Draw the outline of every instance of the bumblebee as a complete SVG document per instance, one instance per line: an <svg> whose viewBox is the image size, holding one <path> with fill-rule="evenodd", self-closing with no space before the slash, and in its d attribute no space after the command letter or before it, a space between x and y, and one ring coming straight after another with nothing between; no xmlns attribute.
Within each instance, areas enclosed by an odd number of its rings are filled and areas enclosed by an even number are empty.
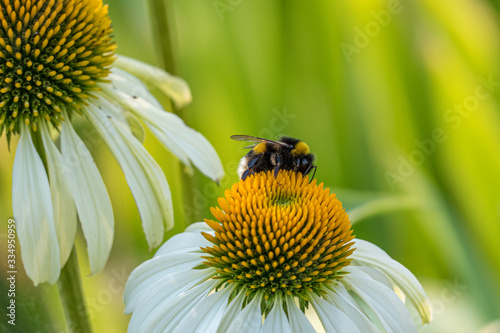
<svg viewBox="0 0 500 333"><path fill-rule="evenodd" d="M245 147L251 149L241 160L238 167L238 175L244 181L248 175L264 171L274 170L274 177L277 177L279 170L290 170L301 173L305 176L315 169L311 181L316 173L317 166L313 165L314 159L314 155L310 153L310 147L304 142L294 138L283 136L277 141L246 135L233 135L231 138L238 141L244 141L255 142L255 144Z"/></svg>

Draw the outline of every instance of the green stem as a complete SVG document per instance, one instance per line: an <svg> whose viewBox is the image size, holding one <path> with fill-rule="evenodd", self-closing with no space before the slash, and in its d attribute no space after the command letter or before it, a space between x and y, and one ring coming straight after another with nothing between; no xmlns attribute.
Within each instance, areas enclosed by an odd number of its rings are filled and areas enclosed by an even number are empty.
<svg viewBox="0 0 500 333"><path fill-rule="evenodd" d="M158 56L164 69L172 75L179 75L177 65L175 59L174 43L173 38L174 25L173 14L169 12L169 3L165 0L149 0L150 12L152 17L153 29L153 33L157 47ZM183 203L193 202L194 194L195 182L192 175L188 174L180 164L179 169L182 192ZM172 108L175 114L185 121L183 115L175 107L172 102ZM195 221L201 220L202 216L191 216L195 219L192 221L184 221L185 225ZM185 211L183 211L183 219L185 220Z"/></svg>
<svg viewBox="0 0 500 333"><path fill-rule="evenodd" d="M69 332L90 333L92 332L92 328L89 319L84 298L77 256L75 246L73 249L62 271L57 284L65 315Z"/></svg>
<svg viewBox="0 0 500 333"><path fill-rule="evenodd" d="M173 17L173 14L169 17L167 0L149 0L152 17L153 31L156 45L158 45L157 50L160 60L164 69L172 75L178 75L178 71L174 55L173 32L173 24L169 24L169 18Z"/></svg>

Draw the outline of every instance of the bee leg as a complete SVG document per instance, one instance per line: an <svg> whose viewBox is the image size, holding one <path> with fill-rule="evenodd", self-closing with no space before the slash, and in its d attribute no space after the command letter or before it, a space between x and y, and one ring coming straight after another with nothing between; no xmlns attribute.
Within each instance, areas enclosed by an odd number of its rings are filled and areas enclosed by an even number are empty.
<svg viewBox="0 0 500 333"><path fill-rule="evenodd" d="M241 180L245 180L246 179L248 175L251 170L249 167L247 170L245 170L241 177Z"/></svg>
<svg viewBox="0 0 500 333"><path fill-rule="evenodd" d="M305 176L306 176L310 171L313 167L313 165L311 164L309 165L308 165L304 171L300 171L304 177Z"/></svg>
<svg viewBox="0 0 500 333"><path fill-rule="evenodd" d="M276 178L280 169L282 162L282 160L281 155L277 154L276 155L276 167L274 169L274 178Z"/></svg>
<svg viewBox="0 0 500 333"><path fill-rule="evenodd" d="M274 169L274 178L277 178L278 172L279 174L280 166L281 165L277 165Z"/></svg>
<svg viewBox="0 0 500 333"><path fill-rule="evenodd" d="M242 175L241 179L244 180L245 180L250 173L251 171L253 174L252 168L263 154L263 153L256 155L253 159L248 162L247 168Z"/></svg>
<svg viewBox="0 0 500 333"><path fill-rule="evenodd" d="M252 168L260 158L263 154L263 153L256 155L253 159L248 162L248 169Z"/></svg>
<svg viewBox="0 0 500 333"><path fill-rule="evenodd" d="M315 176L316 170L317 170L317 166L310 164L312 165L309 165L308 169L307 169L305 174L308 174L311 170L312 169L314 168L314 171L312 177L310 179L309 183L311 183Z"/></svg>

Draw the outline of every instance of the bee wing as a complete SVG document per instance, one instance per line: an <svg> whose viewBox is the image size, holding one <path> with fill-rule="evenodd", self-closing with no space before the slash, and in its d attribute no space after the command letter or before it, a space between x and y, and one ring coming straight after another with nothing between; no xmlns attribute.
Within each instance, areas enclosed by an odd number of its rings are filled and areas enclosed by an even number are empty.
<svg viewBox="0 0 500 333"><path fill-rule="evenodd" d="M259 142L263 142L272 143L281 146L289 148L293 148L288 144L280 141L276 141L258 137L246 135L232 135L230 138L237 141L242 141ZM244 148L252 148L256 145L252 145L250 146Z"/></svg>

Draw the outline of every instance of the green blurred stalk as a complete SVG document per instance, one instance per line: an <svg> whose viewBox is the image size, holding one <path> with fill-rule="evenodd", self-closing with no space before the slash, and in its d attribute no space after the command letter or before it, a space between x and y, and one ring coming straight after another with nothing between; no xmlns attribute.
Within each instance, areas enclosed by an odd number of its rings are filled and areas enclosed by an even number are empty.
<svg viewBox="0 0 500 333"><path fill-rule="evenodd" d="M89 319L82 287L77 255L75 245L62 271L57 284L65 315L69 332L88 333L92 333L92 328Z"/></svg>
<svg viewBox="0 0 500 333"><path fill-rule="evenodd" d="M172 75L179 75L175 59L174 50L173 32L175 25L172 13L169 13L169 8L171 8L167 2L169 0L149 0L149 4L152 21L153 34L155 40L157 53L163 68ZM193 176L187 173L181 164L179 168L182 196L182 201L184 204L193 200L195 183ZM186 214L183 208L182 213L185 226L192 222L201 220L203 216L194 216L194 221L186 221ZM181 112L175 108L174 103L171 103L173 112L185 121Z"/></svg>
<svg viewBox="0 0 500 333"><path fill-rule="evenodd" d="M360 221L375 216L400 211L411 209L423 208L426 204L419 196L408 195L407 196L385 197L374 199L363 204L349 211L349 215L352 222L354 224Z"/></svg>
<svg viewBox="0 0 500 333"><path fill-rule="evenodd" d="M175 23L170 23L169 20L173 15L169 17L167 0L149 0L151 14L153 27L153 33L157 47L156 49L163 68L172 75L178 75L177 67L175 61L173 41L172 37L173 35L172 28Z"/></svg>

